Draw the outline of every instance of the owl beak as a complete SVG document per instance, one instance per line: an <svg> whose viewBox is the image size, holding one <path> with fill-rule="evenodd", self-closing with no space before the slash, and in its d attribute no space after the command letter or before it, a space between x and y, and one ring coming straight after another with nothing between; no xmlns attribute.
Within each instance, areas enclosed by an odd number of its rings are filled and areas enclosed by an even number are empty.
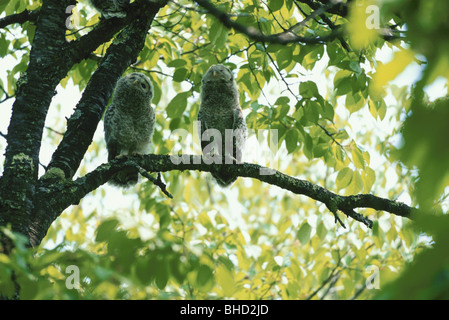
<svg viewBox="0 0 449 320"><path fill-rule="evenodd" d="M220 75L219 74L217 71L213 71L213 74L212 74L214 78L216 78Z"/></svg>
<svg viewBox="0 0 449 320"><path fill-rule="evenodd" d="M140 81L136 80L133 82L133 85L138 86L139 82Z"/></svg>

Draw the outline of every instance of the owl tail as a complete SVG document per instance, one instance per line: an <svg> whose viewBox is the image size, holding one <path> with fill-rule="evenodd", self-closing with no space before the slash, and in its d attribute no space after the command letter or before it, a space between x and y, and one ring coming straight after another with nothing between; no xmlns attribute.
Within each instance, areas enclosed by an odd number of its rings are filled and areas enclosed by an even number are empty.
<svg viewBox="0 0 449 320"><path fill-rule="evenodd" d="M126 188L126 187L130 187L138 183L138 170L134 168L127 168L117 173L110 179L109 183L116 186Z"/></svg>
<svg viewBox="0 0 449 320"><path fill-rule="evenodd" d="M237 176L234 175L228 172L224 172L223 170L219 170L218 172L210 172L217 183L219 185L222 187L228 187L237 180Z"/></svg>

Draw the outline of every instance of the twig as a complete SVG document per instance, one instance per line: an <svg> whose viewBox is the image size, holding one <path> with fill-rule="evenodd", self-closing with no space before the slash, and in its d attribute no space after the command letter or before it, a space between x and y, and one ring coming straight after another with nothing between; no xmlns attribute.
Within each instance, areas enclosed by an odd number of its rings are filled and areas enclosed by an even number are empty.
<svg viewBox="0 0 449 320"><path fill-rule="evenodd" d="M342 227L346 229L346 227L344 223L342 221L338 215L338 213L336 212L332 212L335 218L335 223L337 223L338 222Z"/></svg>
<svg viewBox="0 0 449 320"><path fill-rule="evenodd" d="M341 35L341 30L335 30L326 36L306 37L300 36L290 31L267 35L252 27L248 27L236 22L226 13L217 8L209 0L196 0L196 2L219 20L225 27L234 29L236 31L244 34L250 38L256 41L279 44L298 43L312 44L325 43L333 40Z"/></svg>
<svg viewBox="0 0 449 320"><path fill-rule="evenodd" d="M331 273L326 280L324 280L320 286L308 296L305 300L311 300L314 296L318 294L319 291L323 289L326 285L328 283L335 277L338 277L339 275L339 271L337 271L340 266L341 260L340 254L338 250L337 252L339 258L336 265L331 272Z"/></svg>
<svg viewBox="0 0 449 320"><path fill-rule="evenodd" d="M342 145L337 141L335 139L331 133L323 126L321 124L317 123L318 126L324 131L326 135L330 137L334 143L336 143L346 154L346 151L343 145Z"/></svg>
<svg viewBox="0 0 449 320"><path fill-rule="evenodd" d="M265 51L271 62L275 68L282 80L286 86L287 90L299 101L299 99L297 95L291 90L290 85L286 80L282 74L281 71L269 52Z"/></svg>
<svg viewBox="0 0 449 320"><path fill-rule="evenodd" d="M8 100L9 99L13 98L15 95L15 94L11 96L12 95L9 95L7 91L2 87L4 86L0 86L1 92L2 90L5 96L5 98L4 99L0 101L0 104Z"/></svg>
<svg viewBox="0 0 449 320"><path fill-rule="evenodd" d="M320 298L320 300L323 300L325 297L330 291L334 286L337 281L339 280L340 276L340 275L338 272L332 279L331 283L329 285L326 290Z"/></svg>
<svg viewBox="0 0 449 320"><path fill-rule="evenodd" d="M134 66L130 66L131 69L143 72L150 73L155 73L163 75L163 76L173 78L173 75L167 74L161 71L157 70L146 70L146 69ZM139 63L135 64L138 65L138 64Z"/></svg>
<svg viewBox="0 0 449 320"><path fill-rule="evenodd" d="M205 10L200 10L197 8L190 7L182 5L178 3L173 0L169 0L169 2L173 3L178 9L177 8L176 12L182 9L186 11L192 11L202 14L209 12Z"/></svg>
<svg viewBox="0 0 449 320"><path fill-rule="evenodd" d="M46 129L50 131L59 135L64 136L64 133L58 131L53 129L53 128L46 126L45 127Z"/></svg>
<svg viewBox="0 0 449 320"><path fill-rule="evenodd" d="M173 199L173 195L166 189L166 184L162 181L161 174L159 171L157 174L157 178L155 178L152 176L141 167L139 165L135 164L135 166L138 170L141 175L151 181L155 186L159 187L162 192L168 197L172 199Z"/></svg>
<svg viewBox="0 0 449 320"><path fill-rule="evenodd" d="M310 14L304 21L311 17L315 18L318 14L323 21L323 22L327 24L332 31L338 30L337 29L341 26L336 26L324 13L331 9L337 4L335 2L334 5L331 1L330 4L324 5L318 5L312 1L310 0L303 0L307 5L315 11ZM346 51L351 51L348 44L346 42L342 36L339 36L338 39L339 39L341 44ZM299 4L295 1L296 6L299 7Z"/></svg>
<svg viewBox="0 0 449 320"><path fill-rule="evenodd" d="M357 299L357 298L366 288L366 283L362 283L364 284L355 292L353 296L348 299L349 300L353 300Z"/></svg>

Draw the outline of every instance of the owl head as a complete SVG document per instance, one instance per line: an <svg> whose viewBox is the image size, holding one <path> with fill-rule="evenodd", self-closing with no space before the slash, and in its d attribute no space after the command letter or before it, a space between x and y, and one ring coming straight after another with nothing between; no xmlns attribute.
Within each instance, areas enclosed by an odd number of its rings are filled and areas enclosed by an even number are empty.
<svg viewBox="0 0 449 320"><path fill-rule="evenodd" d="M136 96L140 96L150 100L153 98L153 94L154 90L151 80L144 74L135 72L127 75L120 79L117 84L117 90L126 90L128 94L131 93Z"/></svg>
<svg viewBox="0 0 449 320"><path fill-rule="evenodd" d="M230 69L225 66L221 64L217 64L211 66L203 77L202 82L203 85L208 84L227 84L225 83L233 84L234 82L234 77Z"/></svg>

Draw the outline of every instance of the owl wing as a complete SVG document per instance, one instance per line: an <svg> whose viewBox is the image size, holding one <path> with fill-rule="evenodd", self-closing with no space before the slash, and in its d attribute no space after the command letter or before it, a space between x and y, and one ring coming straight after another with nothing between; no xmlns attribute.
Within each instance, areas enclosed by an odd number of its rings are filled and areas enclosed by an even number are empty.
<svg viewBox="0 0 449 320"><path fill-rule="evenodd" d="M90 0L91 4L98 10L99 10L106 19L113 18L115 17L122 18L126 16L126 12L125 11L130 2L130 0L111 0L107 1L103 0Z"/></svg>
<svg viewBox="0 0 449 320"><path fill-rule="evenodd" d="M124 12L129 4L130 2L130 0L116 0L114 1L115 7L115 13L117 17L124 17L126 16L126 12Z"/></svg>
<svg viewBox="0 0 449 320"><path fill-rule="evenodd" d="M106 145L108 152L108 161L114 159L118 154L118 143L115 137L114 131L117 126L115 122L116 120L115 113L116 115L116 108L112 102L106 111L104 118L104 129Z"/></svg>
<svg viewBox="0 0 449 320"><path fill-rule="evenodd" d="M197 119L200 123L200 127L199 125L198 128L199 139L201 143L201 149L204 150L204 149L210 142L202 140L203 133L208 129L207 122L206 124L205 118L203 113L203 109L200 108Z"/></svg>
<svg viewBox="0 0 449 320"><path fill-rule="evenodd" d="M131 0L116 0L116 5L120 8L118 9L124 10L129 5L130 1Z"/></svg>
<svg viewBox="0 0 449 320"><path fill-rule="evenodd" d="M242 109L239 107L235 109L233 116L234 117L233 122L234 137L233 146L234 147L233 154L237 160L237 164L241 162L243 157L243 153L247 137L247 126L243 114Z"/></svg>

